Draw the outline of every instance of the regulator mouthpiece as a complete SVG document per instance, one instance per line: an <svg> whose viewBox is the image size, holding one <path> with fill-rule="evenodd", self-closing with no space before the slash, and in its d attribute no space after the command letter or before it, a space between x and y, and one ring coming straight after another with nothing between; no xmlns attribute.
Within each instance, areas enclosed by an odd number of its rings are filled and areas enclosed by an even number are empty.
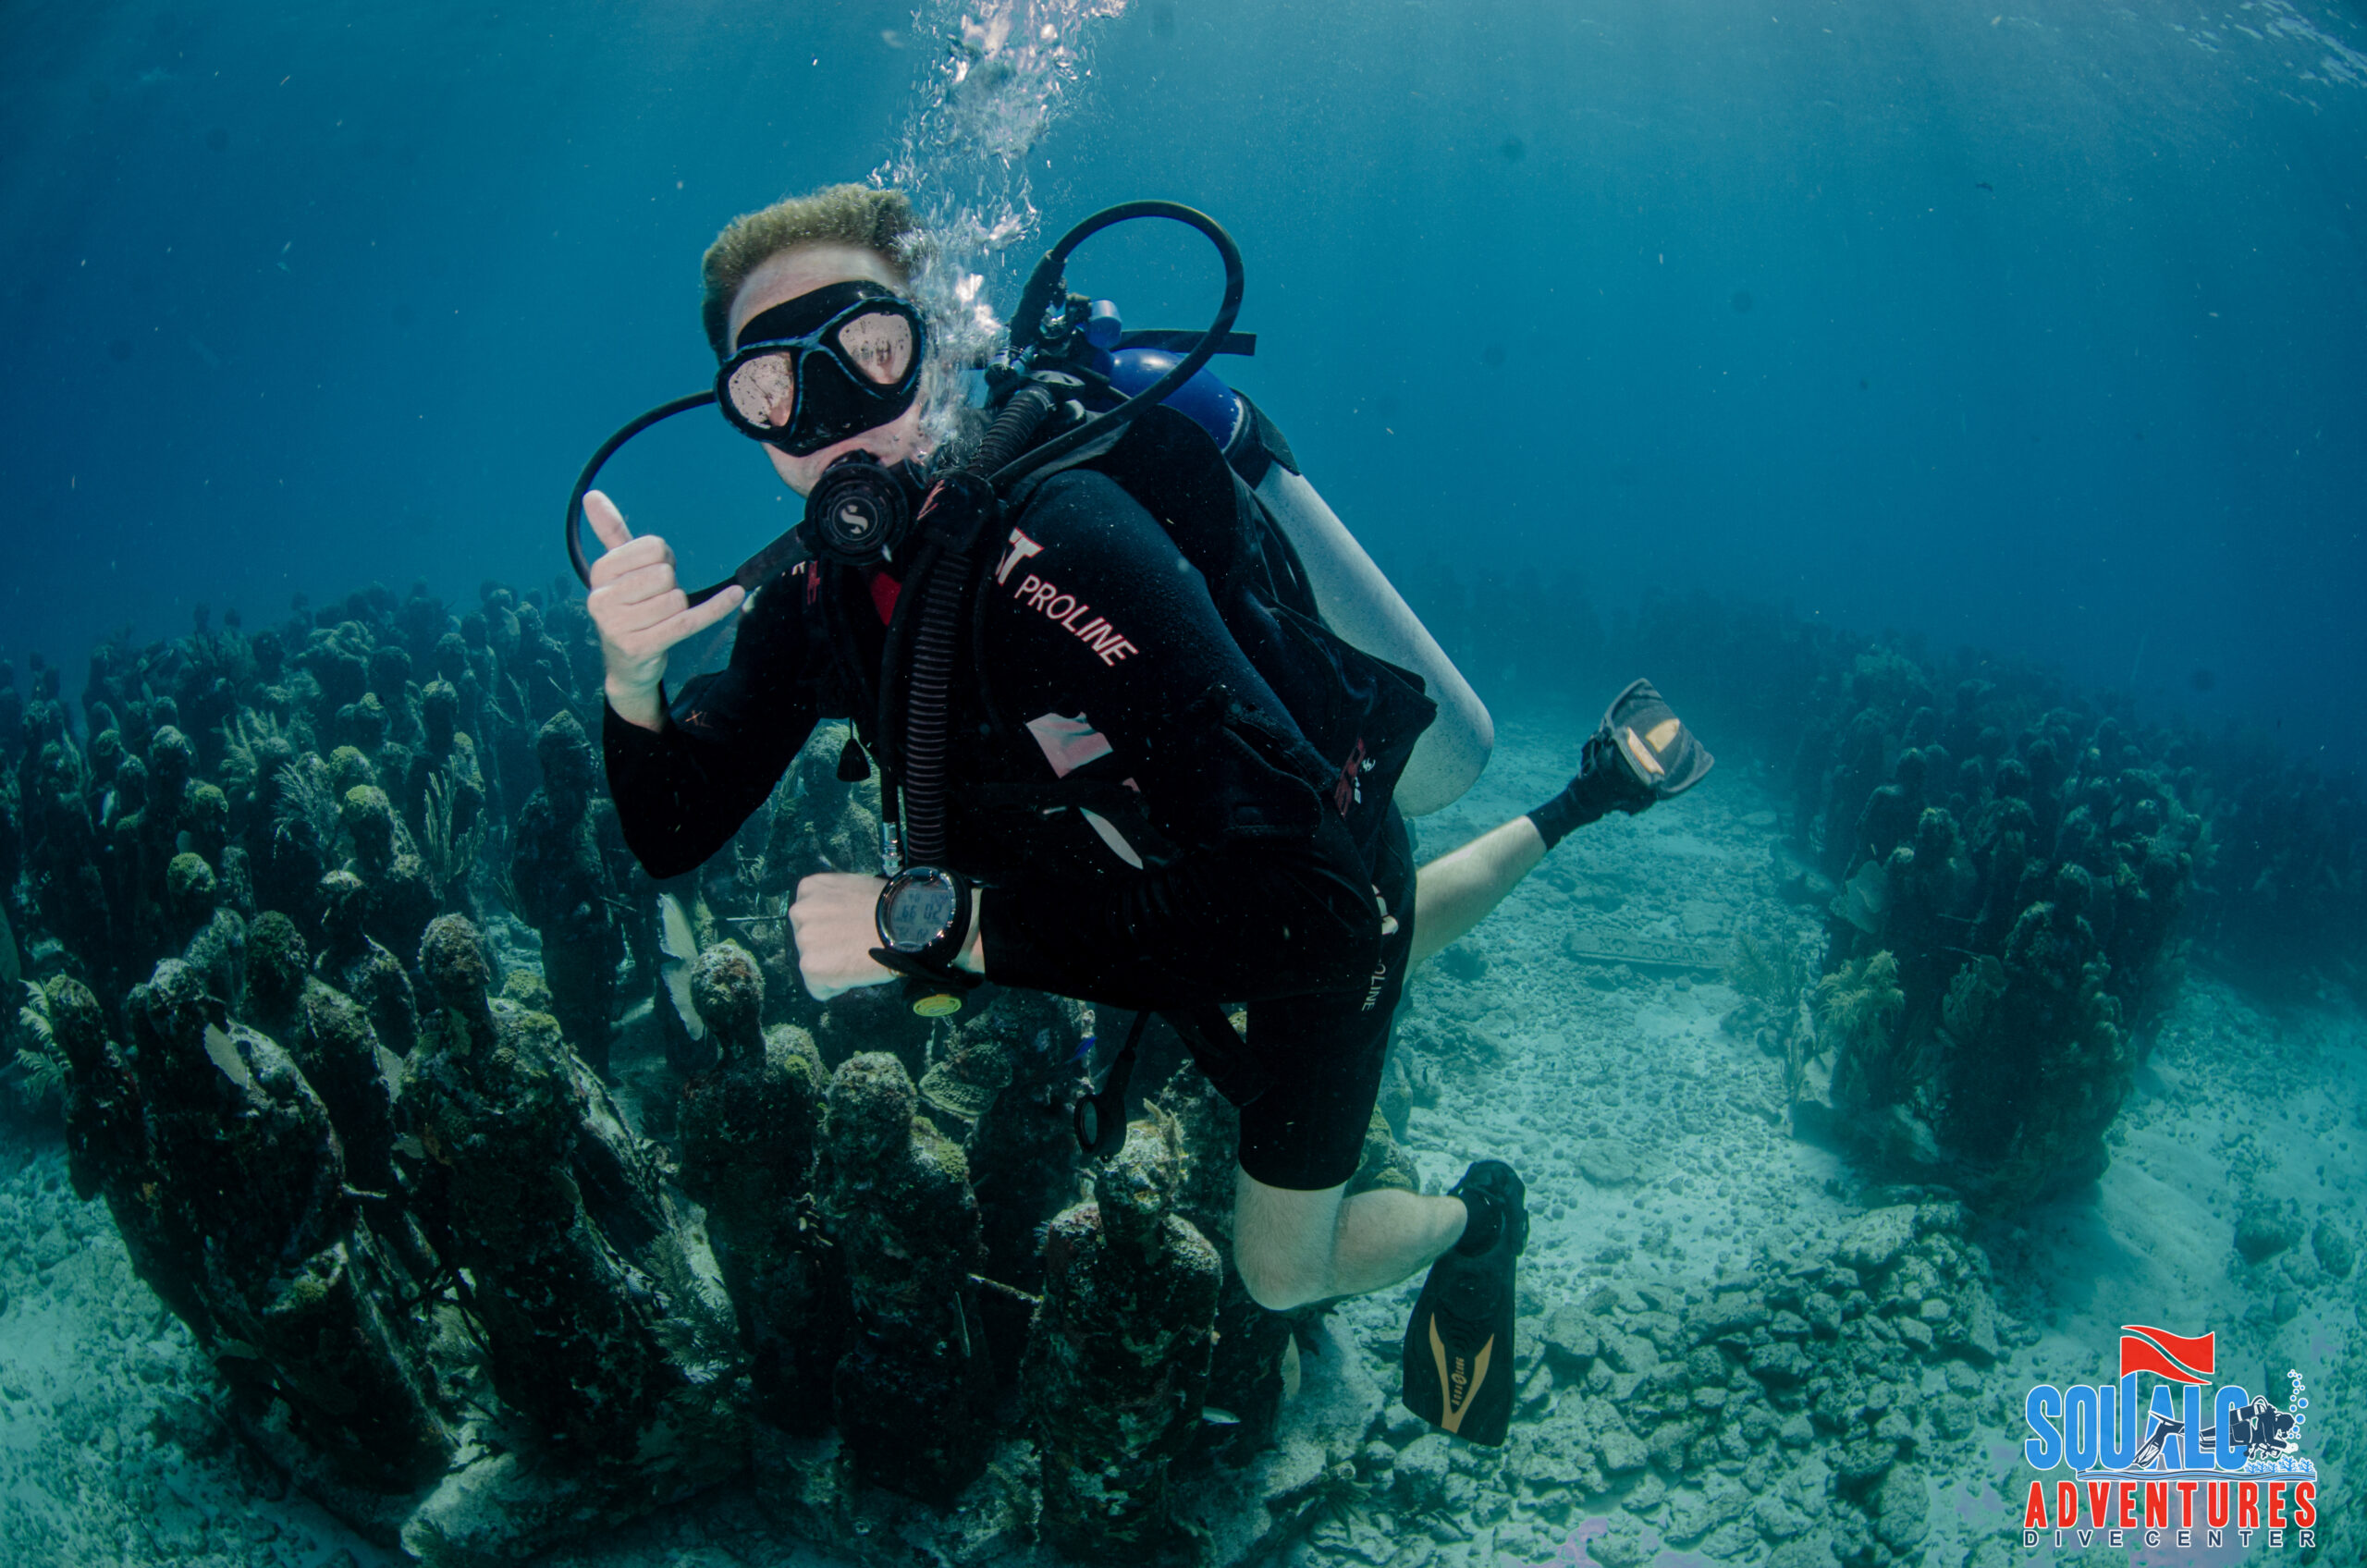
<svg viewBox="0 0 2367 1568"><path fill-rule="evenodd" d="M845 566L865 568L890 558L909 533L912 521L910 486L899 472L861 453L849 453L828 466L809 496L805 520L815 552Z"/></svg>

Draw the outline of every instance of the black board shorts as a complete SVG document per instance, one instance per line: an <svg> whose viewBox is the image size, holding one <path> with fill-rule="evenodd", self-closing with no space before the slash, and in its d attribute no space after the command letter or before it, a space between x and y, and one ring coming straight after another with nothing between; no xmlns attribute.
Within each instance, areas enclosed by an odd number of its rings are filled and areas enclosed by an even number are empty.
<svg viewBox="0 0 2367 1568"><path fill-rule="evenodd" d="M1384 1068L1393 1014L1402 996L1413 938L1416 873L1410 839L1402 816L1393 807L1378 839L1372 881L1398 925L1383 940L1377 972L1355 990L1316 993L1250 1004L1245 1045L1269 1080L1264 1091L1241 1109L1239 1162L1245 1174L1267 1186L1314 1192L1343 1185L1359 1168Z"/></svg>

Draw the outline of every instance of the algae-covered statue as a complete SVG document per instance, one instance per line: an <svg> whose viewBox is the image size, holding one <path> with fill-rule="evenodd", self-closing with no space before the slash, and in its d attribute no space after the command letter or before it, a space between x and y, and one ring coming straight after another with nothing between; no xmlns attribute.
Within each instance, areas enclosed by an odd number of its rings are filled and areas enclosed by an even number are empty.
<svg viewBox="0 0 2367 1568"><path fill-rule="evenodd" d="M662 1444L684 1488L730 1471L743 1434L737 1397L737 1345L710 1256L672 1205L653 1151L631 1133L550 1017L488 995L492 978L477 932L463 917L444 915L429 929L421 963L439 1008L407 1072L406 1097L445 1220L435 1238L439 1250L474 1277L469 1305L484 1329L494 1384L504 1399L537 1422L568 1465L648 1465L651 1444Z"/></svg>
<svg viewBox="0 0 2367 1568"><path fill-rule="evenodd" d="M826 1100L815 1194L843 1273L852 1318L848 1341L832 1376L833 1415L862 1475L934 1501L950 1501L987 1463L994 1381L971 1278L982 1257L978 1208L961 1149L917 1115L917 1095L901 1064L885 1052L851 1057L833 1075Z"/></svg>
<svg viewBox="0 0 2367 1568"><path fill-rule="evenodd" d="M1155 1121L1134 1123L1118 1153L1096 1170L1093 1200L1053 1219L1045 1241L1045 1291L1033 1325L1022 1378L1041 1455L1046 1533L1061 1550L1089 1560L1154 1552L1171 1542L1166 1468L1196 1434L1205 1400L1222 1268L1214 1248L1189 1221L1172 1212L1184 1157L1177 1126L1155 1114Z"/></svg>
<svg viewBox="0 0 2367 1568"><path fill-rule="evenodd" d="M605 815L594 793L597 767L581 726L570 713L561 712L546 722L534 743L544 783L525 802L516 833L510 872L528 920L543 937L543 971L552 994L554 1016L596 1070L605 1070L623 942L614 909L616 892L600 840Z"/></svg>
<svg viewBox="0 0 2367 1568"><path fill-rule="evenodd" d="M2128 1092L2181 968L2180 914L2196 878L2204 825L2163 770L2111 717L2030 707L2029 698L1991 682L1961 682L1943 720L1920 668L1896 655L1860 656L1846 699L1858 705L1799 819L1848 879L1831 902L1825 974L1815 989L1815 1053L1831 1055L1831 1111L1842 1135L1906 1170L1946 1179L1979 1203L2007 1207L2091 1180L2105 1167L2105 1133ZM1901 744L1888 782L1870 787L1868 758Z"/></svg>
<svg viewBox="0 0 2367 1568"><path fill-rule="evenodd" d="M754 958L739 945L726 941L699 954L689 992L718 1050L717 1063L683 1084L679 1116L683 1186L705 1208L706 1225L751 1356L759 1407L776 1424L793 1430L816 1431L828 1425L830 1383L845 1326L844 1280L813 1198L813 1177L829 1076L809 1034L793 1023L762 1024L766 983Z"/></svg>
<svg viewBox="0 0 2367 1568"><path fill-rule="evenodd" d="M140 1269L207 1348L253 1422L265 1423L271 1401L284 1401L299 1434L359 1485L398 1491L440 1474L452 1448L421 1340L399 1308L412 1278L362 1212L329 1113L286 1050L246 1024L221 1022L199 972L169 959L128 1000L134 1048L127 1053L107 1040L86 991L53 989L53 1016L61 1021L69 1062L68 1124L76 1129L78 1188L105 1195Z"/></svg>

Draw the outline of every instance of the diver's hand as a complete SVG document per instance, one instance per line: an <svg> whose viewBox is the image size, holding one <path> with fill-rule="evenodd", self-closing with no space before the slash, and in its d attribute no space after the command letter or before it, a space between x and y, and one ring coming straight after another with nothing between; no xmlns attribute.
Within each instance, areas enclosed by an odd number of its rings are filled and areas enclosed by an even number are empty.
<svg viewBox="0 0 2367 1568"><path fill-rule="evenodd" d="M736 583L695 607L677 582L674 554L659 536L632 536L617 507L596 489L584 495L584 513L606 552L592 565L587 608L597 629L605 665L605 687L610 705L627 721L652 731L663 727L660 689L669 648L717 622L739 607L746 594Z"/></svg>
<svg viewBox="0 0 2367 1568"><path fill-rule="evenodd" d="M884 877L824 872L802 878L791 913L800 968L809 995L823 1002L849 990L898 978L868 955L879 943L876 913Z"/></svg>
<svg viewBox="0 0 2367 1568"><path fill-rule="evenodd" d="M877 921L877 902L886 879L877 876L838 873L819 873L802 878L791 913L801 973L808 991L816 1000L827 1001L846 991L900 978L870 957L871 950L880 945ZM976 974L984 973L979 891L973 889L971 937L954 963L960 968Z"/></svg>

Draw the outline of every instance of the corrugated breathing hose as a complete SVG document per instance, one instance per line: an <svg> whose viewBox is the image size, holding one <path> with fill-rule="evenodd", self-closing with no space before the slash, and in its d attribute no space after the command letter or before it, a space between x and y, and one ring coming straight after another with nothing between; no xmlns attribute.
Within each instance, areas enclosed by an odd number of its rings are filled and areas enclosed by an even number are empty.
<svg viewBox="0 0 2367 1568"><path fill-rule="evenodd" d="M1000 513L1000 502L987 476L1005 467L1024 449L1057 405L1043 386L1029 385L1013 394L968 463L938 483L923 507L924 549L914 569L922 596L914 623L903 681L904 709L899 772L902 797L904 864L942 867L946 853L946 762L950 719L950 693L963 598L970 584L971 553L984 525ZM899 683L892 670L883 672L882 696L890 702ZM894 734L893 725L882 722L881 734Z"/></svg>

